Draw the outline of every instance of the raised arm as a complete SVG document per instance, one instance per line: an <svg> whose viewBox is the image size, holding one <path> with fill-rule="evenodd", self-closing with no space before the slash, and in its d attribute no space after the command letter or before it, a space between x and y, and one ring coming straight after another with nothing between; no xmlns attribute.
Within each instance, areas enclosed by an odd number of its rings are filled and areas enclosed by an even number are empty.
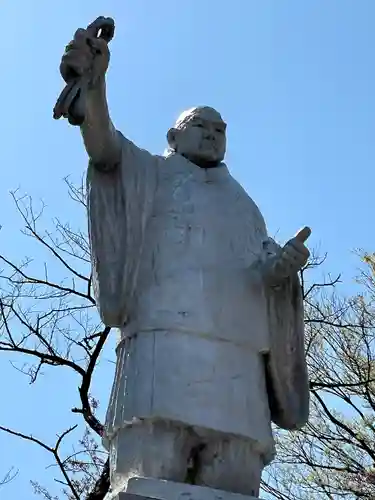
<svg viewBox="0 0 375 500"><path fill-rule="evenodd" d="M120 137L110 118L109 113L106 95L106 86L104 76L88 92L86 103L86 115L85 120L81 126L81 131L85 147L89 157L93 164L101 170L109 170L114 167L120 162L121 150L121 142Z"/></svg>
<svg viewBox="0 0 375 500"><path fill-rule="evenodd" d="M105 75L108 68L110 56L107 41L93 36L88 29L77 29L73 39L67 46L60 65L60 71L63 78L68 83L78 79L86 80L86 88L85 97L81 100L84 105L83 113L85 118L80 127L86 150L92 163L101 170L109 170L115 167L120 160L121 148L121 140L110 118L106 95Z"/></svg>

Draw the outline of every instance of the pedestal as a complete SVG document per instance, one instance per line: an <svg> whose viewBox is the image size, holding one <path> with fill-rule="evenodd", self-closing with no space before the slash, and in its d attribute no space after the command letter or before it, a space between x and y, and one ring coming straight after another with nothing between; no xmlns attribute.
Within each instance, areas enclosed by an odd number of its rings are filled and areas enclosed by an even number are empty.
<svg viewBox="0 0 375 500"><path fill-rule="evenodd" d="M129 480L128 484L127 491L123 493L119 493L115 500L147 500L151 499L164 500L260 500L253 497L243 495L210 488L185 484L162 480L145 478L134 478Z"/></svg>

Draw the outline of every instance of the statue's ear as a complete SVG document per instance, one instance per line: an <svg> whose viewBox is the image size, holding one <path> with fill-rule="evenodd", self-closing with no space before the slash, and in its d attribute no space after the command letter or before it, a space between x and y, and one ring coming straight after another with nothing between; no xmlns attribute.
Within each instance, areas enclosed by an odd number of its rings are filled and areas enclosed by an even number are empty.
<svg viewBox="0 0 375 500"><path fill-rule="evenodd" d="M167 134L167 138L168 144L170 148L176 151L177 147L177 136L179 131L175 128L172 128L168 130Z"/></svg>

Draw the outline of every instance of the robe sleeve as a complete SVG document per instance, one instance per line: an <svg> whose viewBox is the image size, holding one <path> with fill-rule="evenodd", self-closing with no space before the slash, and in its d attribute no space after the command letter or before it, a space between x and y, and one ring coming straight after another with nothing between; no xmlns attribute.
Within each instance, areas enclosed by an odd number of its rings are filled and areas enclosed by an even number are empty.
<svg viewBox="0 0 375 500"><path fill-rule="evenodd" d="M108 171L89 162L87 177L87 194L88 228L91 256L93 292L101 319L106 326L121 327L127 322L128 306L133 297L137 276L137 270L139 259L143 246L145 227L152 208L156 185L158 157L152 155L136 146L119 132L122 146L121 163L114 168Z"/></svg>
<svg viewBox="0 0 375 500"><path fill-rule="evenodd" d="M297 274L284 280L276 286L268 286L266 290L270 339L270 350L266 357L266 375L269 403L272 421L281 428L289 430L297 430L307 423L309 412L309 388L307 366L305 355L304 338L303 303L301 286ZM270 239L267 246L267 252L275 254L280 248L274 241Z"/></svg>

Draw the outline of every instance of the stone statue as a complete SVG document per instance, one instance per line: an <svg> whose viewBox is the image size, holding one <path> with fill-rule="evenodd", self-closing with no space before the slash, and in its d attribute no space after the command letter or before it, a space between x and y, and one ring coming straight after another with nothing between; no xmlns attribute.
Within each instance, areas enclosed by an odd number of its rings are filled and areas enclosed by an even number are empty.
<svg viewBox="0 0 375 500"><path fill-rule="evenodd" d="M110 119L106 97L105 75L109 62L109 49L105 40L95 37L87 30L79 29L66 49L60 69L67 83L69 74L81 76L90 69L95 76L86 93L83 123L80 128L89 158L88 177L88 214L94 291L102 321L108 326L119 328L122 335L117 347L117 368L106 419L105 446L109 449L112 494L125 490L130 477L146 477L193 484L258 497L262 469L275 455L271 421L284 429L299 429L308 419L309 396L304 347L303 306L298 274L310 255L304 244L311 231L306 227L282 247L269 238L263 218L255 203L234 179L223 162L226 148L226 124L219 113L211 107L195 107L183 113L167 134L169 148L165 155L157 156L139 148L117 130Z"/></svg>

